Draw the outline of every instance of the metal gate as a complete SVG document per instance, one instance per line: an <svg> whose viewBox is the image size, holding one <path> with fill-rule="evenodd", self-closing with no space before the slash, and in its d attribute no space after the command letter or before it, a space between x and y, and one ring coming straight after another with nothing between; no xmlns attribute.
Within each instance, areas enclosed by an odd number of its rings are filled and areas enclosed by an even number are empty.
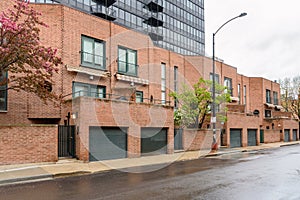
<svg viewBox="0 0 300 200"><path fill-rule="evenodd" d="M248 146L256 146L257 135L256 137L257 130L255 129L248 129L248 134L247 132L248 140Z"/></svg>
<svg viewBox="0 0 300 200"><path fill-rule="evenodd" d="M182 150L183 148L182 137L183 129L174 129L174 150Z"/></svg>
<svg viewBox="0 0 300 200"><path fill-rule="evenodd" d="M230 147L241 147L242 145L242 129L230 129Z"/></svg>
<svg viewBox="0 0 300 200"><path fill-rule="evenodd" d="M59 125L58 128L58 157L74 157L76 156L75 147L75 126L71 126Z"/></svg>
<svg viewBox="0 0 300 200"><path fill-rule="evenodd" d="M89 127L89 161L94 161L107 160L125 158L127 157L127 128L111 127Z"/></svg>
<svg viewBox="0 0 300 200"><path fill-rule="evenodd" d="M293 140L296 141L297 141L297 129L293 129Z"/></svg>

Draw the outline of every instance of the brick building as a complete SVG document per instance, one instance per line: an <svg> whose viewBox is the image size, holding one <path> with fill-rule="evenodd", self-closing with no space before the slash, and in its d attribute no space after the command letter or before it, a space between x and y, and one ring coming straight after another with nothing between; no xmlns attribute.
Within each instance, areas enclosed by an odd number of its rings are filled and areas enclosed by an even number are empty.
<svg viewBox="0 0 300 200"><path fill-rule="evenodd" d="M199 78L210 79L212 62L210 58L202 56L186 56L155 46L149 36L134 30L123 27L112 22L60 4L33 4L34 8L42 12L42 19L51 28L41 30L41 39L44 45L57 48L64 64L60 68L59 72L54 76L55 83L52 87L55 92L63 96L64 104L57 106L51 104L45 105L34 95L21 92L8 91L5 100L7 107L0 111L0 123L5 130L10 129L10 124L21 124L27 127L33 124L75 125L65 130L74 133L73 140L77 145L67 146L65 150L81 160L89 161L130 157L137 157L143 155L174 152L174 143L183 142L183 147L175 147L194 151L202 141L194 141L183 132L175 137L173 120L174 102L168 94L172 91L178 91L182 84L192 85L197 82ZM231 88L232 102L227 105L228 110L225 114L228 121L224 124L219 124L218 128L222 134L221 144L230 147L257 145L261 142L273 142L286 140L299 139L298 132L298 122L293 120L290 113L282 112L279 99L280 89L279 84L263 78L246 77L237 73L237 69L222 62L217 62L216 71L219 83ZM49 156L44 156L38 161L52 161L59 158L60 150L55 147ZM39 162L24 155L15 162ZM0 1L0 10L9 7L9 1ZM51 139L52 135L47 140L50 146L64 139ZM42 147L26 142L27 146L31 146L38 153ZM0 157L5 157L4 147L0 153ZM0 145L10 145L2 139ZM24 150L15 148L15 153L20 153ZM58 156L53 156L53 151L58 151ZM62 133L66 127L59 126ZM203 137L194 137L198 140L203 140ZM195 146L191 149L188 144ZM11 163L8 160L2 163ZM53 131L52 125L49 130Z"/></svg>

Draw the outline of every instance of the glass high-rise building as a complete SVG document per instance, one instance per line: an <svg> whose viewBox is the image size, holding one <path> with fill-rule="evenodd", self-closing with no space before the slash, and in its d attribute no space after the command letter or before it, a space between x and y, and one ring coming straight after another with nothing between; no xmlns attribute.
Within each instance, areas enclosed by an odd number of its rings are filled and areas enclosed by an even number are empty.
<svg viewBox="0 0 300 200"><path fill-rule="evenodd" d="M143 32L149 35L155 45L184 55L205 55L205 49L204 18L204 0L30 0L36 3L60 3L89 13L127 27L133 29Z"/></svg>

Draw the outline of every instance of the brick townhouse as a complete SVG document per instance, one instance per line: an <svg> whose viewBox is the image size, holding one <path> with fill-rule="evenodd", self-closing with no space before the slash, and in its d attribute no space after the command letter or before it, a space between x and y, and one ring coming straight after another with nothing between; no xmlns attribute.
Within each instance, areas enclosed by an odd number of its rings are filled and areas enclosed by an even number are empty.
<svg viewBox="0 0 300 200"><path fill-rule="evenodd" d="M73 156L84 161L139 157L145 155L172 153L178 149L191 150L198 149L203 137L200 132L191 138L192 133L174 132L173 114L174 110L174 100L168 95L172 91L179 91L183 83L191 86L201 77L211 79L212 60L204 56L191 56L179 54L163 48L155 46L151 37L136 30L126 28L111 21L61 4L31 4L43 14L42 19L50 27L41 30L41 39L44 45L57 48L63 63L58 73L54 75L53 91L63 96L64 103L59 106L55 106L50 103L46 105L33 95L21 92L9 91L4 96L0 114L1 133L0 158L4 164L31 162L54 161L63 156ZM292 119L291 113L283 112L280 102L280 88L278 83L262 78L247 77L237 73L237 68L218 61L216 67L217 81L231 89L232 102L227 105L228 109L225 114L228 120L223 124L217 124L221 134L220 143L225 146L234 147L252 145L258 145L263 142L298 140L298 122ZM0 1L1 11L10 5L9 1ZM67 132L67 136L60 136L62 132ZM29 139L35 137L40 139Z"/></svg>

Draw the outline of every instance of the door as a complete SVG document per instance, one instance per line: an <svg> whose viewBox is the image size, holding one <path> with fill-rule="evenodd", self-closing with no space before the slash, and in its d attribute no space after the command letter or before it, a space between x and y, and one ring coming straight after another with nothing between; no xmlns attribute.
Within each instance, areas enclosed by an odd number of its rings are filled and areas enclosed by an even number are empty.
<svg viewBox="0 0 300 200"><path fill-rule="evenodd" d="M142 128L141 133L141 152L143 155L147 155L166 154L167 152L167 129L157 128Z"/></svg>
<svg viewBox="0 0 300 200"><path fill-rule="evenodd" d="M89 161L95 161L104 160L115 159L126 158L127 156L127 129L121 129L117 127L108 128L106 127L90 127L89 132Z"/></svg>
<svg viewBox="0 0 300 200"><path fill-rule="evenodd" d="M235 147L240 147L242 146L241 142L242 140L241 136L242 138L242 129L230 129L230 147L234 148Z"/></svg>
<svg viewBox="0 0 300 200"><path fill-rule="evenodd" d="M71 126L59 125L58 128L58 157L74 157L76 156L75 147L75 126Z"/></svg>
<svg viewBox="0 0 300 200"><path fill-rule="evenodd" d="M289 129L285 129L284 132L284 142L289 142L290 140L289 136L290 130Z"/></svg>
<svg viewBox="0 0 300 200"><path fill-rule="evenodd" d="M181 150L183 149L182 138L183 129L174 129L174 150Z"/></svg>
<svg viewBox="0 0 300 200"><path fill-rule="evenodd" d="M248 137L248 146L256 146L257 136L256 137L257 130L255 129L248 129L247 135Z"/></svg>
<svg viewBox="0 0 300 200"><path fill-rule="evenodd" d="M260 130L260 143L264 143L264 130Z"/></svg>

